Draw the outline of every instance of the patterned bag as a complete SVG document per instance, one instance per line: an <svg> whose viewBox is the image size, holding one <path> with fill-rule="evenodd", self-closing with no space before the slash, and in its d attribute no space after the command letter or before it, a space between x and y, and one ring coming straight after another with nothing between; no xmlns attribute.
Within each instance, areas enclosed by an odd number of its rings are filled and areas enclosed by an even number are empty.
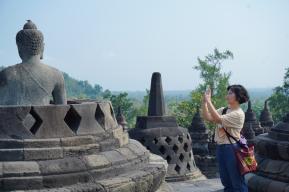
<svg viewBox="0 0 289 192"><path fill-rule="evenodd" d="M228 132L225 128L223 128L225 132L230 143L232 144L230 137L231 138L238 144L238 147L233 147L238 162L239 168L241 175L243 175L247 173L256 171L257 167L257 162L255 158L254 151L254 146L252 145L248 146L247 143L242 135L241 136L240 140L238 140L230 134ZM228 108L224 108L223 113L221 114L226 114L226 112Z"/></svg>

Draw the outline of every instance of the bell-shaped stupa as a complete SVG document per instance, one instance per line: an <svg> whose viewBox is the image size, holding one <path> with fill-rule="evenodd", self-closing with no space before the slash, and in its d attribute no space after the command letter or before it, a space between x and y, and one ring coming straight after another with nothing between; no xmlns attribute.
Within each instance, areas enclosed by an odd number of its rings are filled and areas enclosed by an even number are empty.
<svg viewBox="0 0 289 192"><path fill-rule="evenodd" d="M264 128L264 132L268 132L274 125L274 123L271 112L270 112L268 104L268 100L266 100L264 104L264 108L261 112L259 121L260 121L261 126Z"/></svg>
<svg viewBox="0 0 289 192"><path fill-rule="evenodd" d="M202 175L198 168L196 167L192 150L192 143L190 135L187 129L178 126L177 122L175 117L171 116L167 116L165 112L165 105L162 86L161 75L160 73L153 73L151 81L151 86L149 99L149 103L148 116L137 116L136 128L130 130L129 133L130 137L139 141L151 151L151 152L161 156L168 161L168 170L166 178L167 181L171 181L184 180L194 178L201 177Z"/></svg>
<svg viewBox="0 0 289 192"><path fill-rule="evenodd" d="M246 139L248 140L253 139L252 130L254 131L255 135L256 136L260 134L264 133L264 128L262 127L261 126L256 117L256 115L254 111L252 109L251 102L249 99L248 103L248 107L246 112L245 113L245 122L242 130L242 134L245 136L247 136Z"/></svg>

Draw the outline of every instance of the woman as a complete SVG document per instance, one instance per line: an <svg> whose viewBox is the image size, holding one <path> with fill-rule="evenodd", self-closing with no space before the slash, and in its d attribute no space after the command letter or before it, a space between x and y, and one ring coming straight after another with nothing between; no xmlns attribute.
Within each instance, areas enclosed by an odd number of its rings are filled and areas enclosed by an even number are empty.
<svg viewBox="0 0 289 192"><path fill-rule="evenodd" d="M245 115L243 111L240 107L240 104L247 102L249 98L247 90L241 85L232 85L227 88L228 92L226 98L228 106L227 107L223 107L217 110L215 108L211 101L211 90L209 89L205 92L203 100L202 111L204 119L217 124L215 131L215 140L217 143L217 158L218 162L221 181L224 187L224 192L247 192L248 189L245 183L244 176L241 175L238 167L238 163L234 153L234 148L239 147L233 139L229 138L226 134L225 130L232 136L239 140L240 138L240 133L244 123Z"/></svg>

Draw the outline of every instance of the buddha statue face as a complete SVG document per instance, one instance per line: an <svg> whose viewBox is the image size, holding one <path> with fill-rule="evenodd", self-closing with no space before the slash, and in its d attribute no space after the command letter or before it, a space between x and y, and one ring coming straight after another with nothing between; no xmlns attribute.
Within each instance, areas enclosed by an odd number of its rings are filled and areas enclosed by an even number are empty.
<svg viewBox="0 0 289 192"><path fill-rule="evenodd" d="M16 43L18 48L18 52L20 57L23 61L27 60L34 56L39 56L41 60L43 58L44 44L44 38L42 32L38 30L36 26L32 21L28 20L27 19L27 23L24 25L23 29L18 32L16 36Z"/></svg>

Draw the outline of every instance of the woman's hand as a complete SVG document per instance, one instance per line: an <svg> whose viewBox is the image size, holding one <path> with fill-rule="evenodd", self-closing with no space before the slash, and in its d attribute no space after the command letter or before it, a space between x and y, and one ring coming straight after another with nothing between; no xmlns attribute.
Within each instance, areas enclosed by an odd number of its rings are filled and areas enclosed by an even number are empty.
<svg viewBox="0 0 289 192"><path fill-rule="evenodd" d="M205 91L204 96L204 98L203 98L206 103L212 102L211 101L211 89L209 88Z"/></svg>

